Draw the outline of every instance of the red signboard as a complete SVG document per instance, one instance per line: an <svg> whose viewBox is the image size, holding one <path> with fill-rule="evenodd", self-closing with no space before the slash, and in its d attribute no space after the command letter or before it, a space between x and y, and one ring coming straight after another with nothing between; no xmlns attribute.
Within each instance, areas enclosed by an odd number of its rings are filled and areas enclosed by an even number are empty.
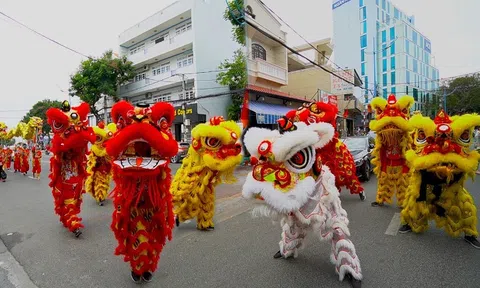
<svg viewBox="0 0 480 288"><path fill-rule="evenodd" d="M328 95L328 103L333 105L336 106L337 106L337 96L335 95Z"/></svg>

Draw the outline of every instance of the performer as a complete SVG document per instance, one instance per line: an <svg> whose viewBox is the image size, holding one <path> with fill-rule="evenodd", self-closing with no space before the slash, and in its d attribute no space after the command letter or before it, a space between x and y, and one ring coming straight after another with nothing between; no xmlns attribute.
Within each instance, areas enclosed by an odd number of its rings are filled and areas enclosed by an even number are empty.
<svg viewBox="0 0 480 288"><path fill-rule="evenodd" d="M464 239L474 247L480 250L480 243L477 239L478 235L477 224L477 211L473 198L465 188L465 182L468 177L474 178L480 158L480 154L475 150L470 150L473 140L473 127L480 125L480 116L475 114L468 114L450 117L444 111L440 111L434 120L417 114L411 118L410 122L414 129L414 142L415 148L407 151L406 158L411 168L412 175L406 197L405 206L401 213L402 226L399 232L404 233L412 231L419 233L428 230L428 220L435 220L437 227L444 228L451 237L458 237L464 234Z"/></svg>
<svg viewBox="0 0 480 288"><path fill-rule="evenodd" d="M174 107L167 103L159 102L151 107L147 104L138 104L137 108L124 100L115 104L112 108L112 118L118 130L112 138L106 142L106 152L113 159L114 179L116 186L112 193L116 209L113 214L111 227L118 242L115 255L124 255L124 261L130 262L132 280L136 283L143 281L150 282L157 267L161 252L167 240L171 240L174 220L171 195L169 191L171 180L170 170L168 166L170 158L176 155L178 151L178 144L171 134L170 127L174 118Z"/></svg>
<svg viewBox="0 0 480 288"><path fill-rule="evenodd" d="M372 203L372 206L383 206L385 202L391 204L395 193L397 198L397 206L402 207L409 181L409 169L406 164L405 159L405 153L412 145L411 128L408 121L410 117L410 109L415 100L410 96L403 96L397 101L395 95L390 95L387 100L378 96L371 101L371 106L375 111L375 119L370 121L369 128L377 134L375 141L375 147L372 153L373 158L371 163L375 166L374 172L378 179L376 201Z"/></svg>
<svg viewBox="0 0 480 288"><path fill-rule="evenodd" d="M327 144L322 141L318 145L316 153L322 156L322 160L323 164L329 167L331 172L335 175L335 183L338 190L341 191L341 187L345 186L349 189L351 194L358 194L363 202L366 198L364 191L356 174L356 167L354 159L352 155L346 146L338 137L337 131L334 136ZM300 121L309 125L313 123L328 123L336 130L336 119L338 112L338 108L331 104L320 102L305 104L297 110L289 111L284 118L279 119L278 123L281 129L288 130L296 127L291 123Z"/></svg>
<svg viewBox="0 0 480 288"><path fill-rule="evenodd" d="M84 227L81 223L82 219L78 217L81 208L82 198L82 194L85 193L83 186L87 174L84 167L86 166L86 157L88 142L95 142L95 136L91 127L88 127L87 115L90 109L88 103L83 103L77 107L71 107L67 100L62 103L61 110L57 108L50 108L47 112L47 118L54 134L51 151L55 155L51 158L50 177L51 180L50 185L54 199L55 213L59 215L61 223L78 238L81 234L80 228Z"/></svg>
<svg viewBox="0 0 480 288"><path fill-rule="evenodd" d="M4 149L0 146L0 182L6 182L7 175L6 174L5 169L4 171L6 165L5 164L6 154Z"/></svg>
<svg viewBox="0 0 480 288"><path fill-rule="evenodd" d="M10 147L6 147L5 152L5 160L4 158L5 163L4 167L6 170L10 170L11 169L11 165L13 152L11 148Z"/></svg>
<svg viewBox="0 0 480 288"><path fill-rule="evenodd" d="M21 144L17 144L15 148L14 157L14 173L19 172L20 172L21 168L21 159L22 149Z"/></svg>
<svg viewBox="0 0 480 288"><path fill-rule="evenodd" d="M26 143L23 143L22 146L20 157L20 172L24 175L26 176L28 172L30 167L29 164L30 149L28 147Z"/></svg>
<svg viewBox="0 0 480 288"><path fill-rule="evenodd" d="M215 210L215 186L221 183L232 183L236 181L233 175L235 168L242 162L241 148L241 144L237 142L241 132L237 124L233 121L226 121L221 117L212 117L209 124L200 124L192 129L192 144L189 149L187 156L183 160L182 165L175 175L170 191L172 193L177 225L181 222L197 217L197 229L202 230L214 230L213 218Z"/></svg>
<svg viewBox="0 0 480 288"><path fill-rule="evenodd" d="M342 208L338 191L335 185L335 178L328 167L322 163L322 156L316 153L317 149L322 148L321 143L325 144L332 140L334 133L333 127L326 123L314 123L308 126L303 122L292 123L294 128L287 131L269 130L261 128L250 128L245 134L245 145L252 157L254 164L253 171L247 177L242 193L245 198L257 198L263 200L262 205L254 209L254 213L267 216L274 216L281 220L282 232L279 244L280 249L273 258L282 258L297 257L298 249L303 246L304 239L310 231L322 240L331 241L332 252L330 258L341 281L346 277L351 283L353 287L361 287L362 274L359 260L354 245L349 239L348 219L346 211Z"/></svg>
<svg viewBox="0 0 480 288"><path fill-rule="evenodd" d="M40 180L41 168L41 164L42 152L40 148L40 145L37 144L32 150L32 168L33 178Z"/></svg>
<svg viewBox="0 0 480 288"><path fill-rule="evenodd" d="M97 202L99 206L103 206L109 190L112 176L112 167L106 153L105 146L106 141L111 138L116 130L116 126L113 122L106 128L104 123L100 122L98 126L92 127L96 136L96 142L91 148L88 158L88 162L87 171L89 175L86 180L85 184L87 193L91 194L92 196Z"/></svg>

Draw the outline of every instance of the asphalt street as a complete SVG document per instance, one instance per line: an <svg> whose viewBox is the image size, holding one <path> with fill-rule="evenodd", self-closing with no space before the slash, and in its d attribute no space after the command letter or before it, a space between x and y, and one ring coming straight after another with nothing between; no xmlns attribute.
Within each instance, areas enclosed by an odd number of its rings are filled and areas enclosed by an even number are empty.
<svg viewBox="0 0 480 288"><path fill-rule="evenodd" d="M48 183L48 163L44 158L42 178L40 182L18 174L9 173L7 183L0 183L0 288L34 287L47 288L81 288L138 287L129 279L129 267L122 258L113 255L116 242L109 227L113 208L110 201L103 207L99 207L89 195L85 195L82 213L85 228L80 239L75 239L60 223L53 211L53 202ZM217 191L216 229L212 232L201 232L196 230L194 221L183 224L175 231L173 240L166 245L154 281L146 286L156 287L349 287L348 283L339 281L329 260L330 245L311 236L296 260L274 260L273 256L278 249L280 234L280 225L266 218L253 218L249 211L253 204L239 197L245 172L241 170L238 184L221 186ZM394 206L375 208L369 206L375 195L376 183L374 177L370 182L364 184L368 200L361 202L358 197L342 191L342 202L349 215L352 238L361 261L364 276L363 287L480 287L480 250L475 249L461 239L452 239L433 225L425 234L396 234L399 224L399 209ZM476 205L480 205L480 184L469 181L466 187L476 199Z"/></svg>

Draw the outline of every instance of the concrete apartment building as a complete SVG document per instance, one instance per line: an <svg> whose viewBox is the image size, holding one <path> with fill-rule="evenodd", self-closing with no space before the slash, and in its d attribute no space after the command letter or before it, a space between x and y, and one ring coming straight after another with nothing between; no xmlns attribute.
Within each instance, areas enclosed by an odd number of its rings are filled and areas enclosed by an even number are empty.
<svg viewBox="0 0 480 288"><path fill-rule="evenodd" d="M247 55L248 85L246 91L248 93L250 114L250 126L257 126L273 128L277 125L277 120L287 112L301 106L305 99L280 90L289 82L287 49L279 43L270 38L249 25L247 25L246 50ZM245 5L247 11L246 16L249 22L254 24L265 33L286 44L286 33L281 30L281 23L257 0L246 0Z"/></svg>
<svg viewBox="0 0 480 288"><path fill-rule="evenodd" d="M360 72L364 86L367 90L363 91L365 103L369 101L373 96L380 96L387 97L390 93L399 96L408 94L414 97L415 101L414 110L423 110L438 88L439 72L432 64L432 45L430 40L415 27L415 16L409 16L389 1L385 0L334 0L332 6L333 11L335 62L341 66L355 69Z"/></svg>
<svg viewBox="0 0 480 288"><path fill-rule="evenodd" d="M152 103L160 101L170 102L176 107L176 117L172 128L175 138L179 141L185 138L189 139L189 132L196 124L205 122L212 116L227 116L227 107L231 102L231 97L228 93L229 87L219 85L215 80L218 73L218 67L221 62L232 57L234 51L241 47L232 39L231 24L223 19L223 14L227 6L225 1L199 0L179 0L151 16L129 28L119 35L119 49L122 56L127 55L129 60L133 62L137 74L132 82L119 87L119 97L135 103L141 102ZM186 127L184 124L184 110L186 115Z"/></svg>
<svg viewBox="0 0 480 288"><path fill-rule="evenodd" d="M357 127L363 128L362 115L364 108L362 102L356 98L361 96L361 92L357 91L358 95L354 95L354 86L342 81L327 71L332 72L345 78L358 86L362 85L359 75L353 69L342 71L338 71L330 64L328 59L332 58L333 49L330 38L327 38L292 48L296 51L301 53L305 52L309 55L314 55L314 57L309 56L315 63L323 67L324 70L300 57L290 52L288 54L288 85L281 87L281 91L314 101L332 102L337 105L339 112L337 120L337 128L340 132L345 130L346 134L352 134ZM340 86L336 85L338 82Z"/></svg>

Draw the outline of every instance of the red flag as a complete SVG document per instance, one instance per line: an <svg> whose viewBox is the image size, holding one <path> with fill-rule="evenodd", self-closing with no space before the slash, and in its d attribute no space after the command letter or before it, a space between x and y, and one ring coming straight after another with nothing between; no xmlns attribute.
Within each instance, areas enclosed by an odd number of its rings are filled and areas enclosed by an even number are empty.
<svg viewBox="0 0 480 288"><path fill-rule="evenodd" d="M249 94L247 89L245 89L244 94L243 105L241 113L241 119L243 126L244 130L248 125L249 121Z"/></svg>
<svg viewBox="0 0 480 288"><path fill-rule="evenodd" d="M343 117L346 118L348 117L348 110L344 110Z"/></svg>

